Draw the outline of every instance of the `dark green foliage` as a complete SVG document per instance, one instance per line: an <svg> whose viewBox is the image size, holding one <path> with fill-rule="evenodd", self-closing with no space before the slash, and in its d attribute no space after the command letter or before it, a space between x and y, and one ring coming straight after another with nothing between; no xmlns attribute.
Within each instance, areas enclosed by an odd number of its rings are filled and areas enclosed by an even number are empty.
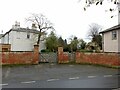
<svg viewBox="0 0 120 90"><path fill-rule="evenodd" d="M81 49L80 52L88 53L86 52L90 53L88 52L93 52L93 50L89 50Z"/></svg>
<svg viewBox="0 0 120 90"><path fill-rule="evenodd" d="M96 36L92 38L92 42L95 42L100 48L101 50L102 48L102 36L100 35L96 35Z"/></svg>
<svg viewBox="0 0 120 90"><path fill-rule="evenodd" d="M92 38L91 41L94 45L92 45L92 49L94 50L99 47L101 50L102 48L102 36L98 33L101 31L102 27L99 25L95 23L92 23L90 26L88 34L88 36Z"/></svg>
<svg viewBox="0 0 120 90"><path fill-rule="evenodd" d="M80 49L85 49L86 45L86 42L82 39L78 42L80 42Z"/></svg>
<svg viewBox="0 0 120 90"><path fill-rule="evenodd" d="M48 49L44 49L40 51L42 52L40 53L47 53L51 51Z"/></svg>
<svg viewBox="0 0 120 90"><path fill-rule="evenodd" d="M47 49L54 52L55 51L57 51L58 43L58 39L54 32L52 30L50 34L46 39L46 45Z"/></svg>
<svg viewBox="0 0 120 90"><path fill-rule="evenodd" d="M60 46L64 47L65 42L64 41L61 36L60 38L59 36L58 41L58 46Z"/></svg>
<svg viewBox="0 0 120 90"><path fill-rule="evenodd" d="M75 36L72 38L71 39L70 47L71 51L72 52L77 50L77 48L79 42L76 36Z"/></svg>

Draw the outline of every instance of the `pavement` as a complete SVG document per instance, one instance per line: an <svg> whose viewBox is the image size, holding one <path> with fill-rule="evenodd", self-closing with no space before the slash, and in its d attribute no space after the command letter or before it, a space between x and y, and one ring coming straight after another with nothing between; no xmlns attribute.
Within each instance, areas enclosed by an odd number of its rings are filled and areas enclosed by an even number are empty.
<svg viewBox="0 0 120 90"><path fill-rule="evenodd" d="M27 66L7 67L2 68L2 82L0 85L3 88L109 88L116 89L120 88L119 85L120 74L118 73L118 69L109 68L97 66L89 65L77 65L79 64L74 65L66 64L61 64L49 63L47 64L31 65Z"/></svg>

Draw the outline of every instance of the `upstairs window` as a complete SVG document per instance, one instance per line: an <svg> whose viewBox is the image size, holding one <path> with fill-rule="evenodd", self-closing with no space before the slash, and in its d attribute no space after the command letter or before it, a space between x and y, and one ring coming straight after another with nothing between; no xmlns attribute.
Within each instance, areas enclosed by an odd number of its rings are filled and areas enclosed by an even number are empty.
<svg viewBox="0 0 120 90"><path fill-rule="evenodd" d="M116 40L117 38L117 31L112 31L112 40Z"/></svg>
<svg viewBox="0 0 120 90"><path fill-rule="evenodd" d="M30 39L30 33L27 33L27 39Z"/></svg>

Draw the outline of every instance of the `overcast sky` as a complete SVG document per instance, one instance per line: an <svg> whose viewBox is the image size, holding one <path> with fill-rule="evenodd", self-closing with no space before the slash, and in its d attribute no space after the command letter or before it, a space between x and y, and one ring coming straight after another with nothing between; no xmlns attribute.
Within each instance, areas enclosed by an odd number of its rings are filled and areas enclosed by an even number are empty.
<svg viewBox="0 0 120 90"><path fill-rule="evenodd" d="M72 35L74 35L78 37L78 38L82 38L86 41L88 29L90 24L92 23L96 23L102 26L104 29L115 25L118 23L118 17L116 16L115 17L111 19L110 16L111 15L110 12L104 12L106 11L104 10L109 8L111 4L106 4L101 6L97 6L97 7L94 5L87 9L87 11L84 11L83 8L84 5L83 2L78 2L78 0L1 0L0 3L0 12L1 10L0 17L0 32L1 34L2 29L4 33L12 28L12 25L16 23L14 22L16 21L20 22L22 28L23 27L28 27L26 23L25 22L25 18L29 17L31 13L37 13L37 14L41 13L47 17L54 25L54 27L56 30L57 35L62 36L65 40L65 38L67 39ZM117 15L117 11L113 14L116 15ZM81 0L84 1L85 3L85 0Z"/></svg>

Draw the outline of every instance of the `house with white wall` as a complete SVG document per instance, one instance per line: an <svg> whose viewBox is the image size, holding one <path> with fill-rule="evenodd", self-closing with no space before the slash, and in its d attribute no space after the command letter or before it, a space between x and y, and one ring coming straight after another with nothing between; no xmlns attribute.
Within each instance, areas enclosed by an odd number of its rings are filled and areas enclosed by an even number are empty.
<svg viewBox="0 0 120 90"><path fill-rule="evenodd" d="M27 28L22 28L21 29L20 24L19 22L15 22L17 23L11 28L13 29L11 29L7 32L1 36L0 41L0 45L4 47L7 47L5 46L10 45L10 51L33 51L35 43L36 44L37 44L37 40L39 31L34 27L34 24L31 29ZM46 48L45 45L45 40L41 40L43 41L40 41L40 46L39 51L41 51L41 50ZM42 39L44 37L43 35Z"/></svg>
<svg viewBox="0 0 120 90"><path fill-rule="evenodd" d="M103 38L103 43L102 41L103 45L102 43L104 53L105 52L109 52L120 53L120 24L117 25L112 27L101 32L99 33L101 33Z"/></svg>

